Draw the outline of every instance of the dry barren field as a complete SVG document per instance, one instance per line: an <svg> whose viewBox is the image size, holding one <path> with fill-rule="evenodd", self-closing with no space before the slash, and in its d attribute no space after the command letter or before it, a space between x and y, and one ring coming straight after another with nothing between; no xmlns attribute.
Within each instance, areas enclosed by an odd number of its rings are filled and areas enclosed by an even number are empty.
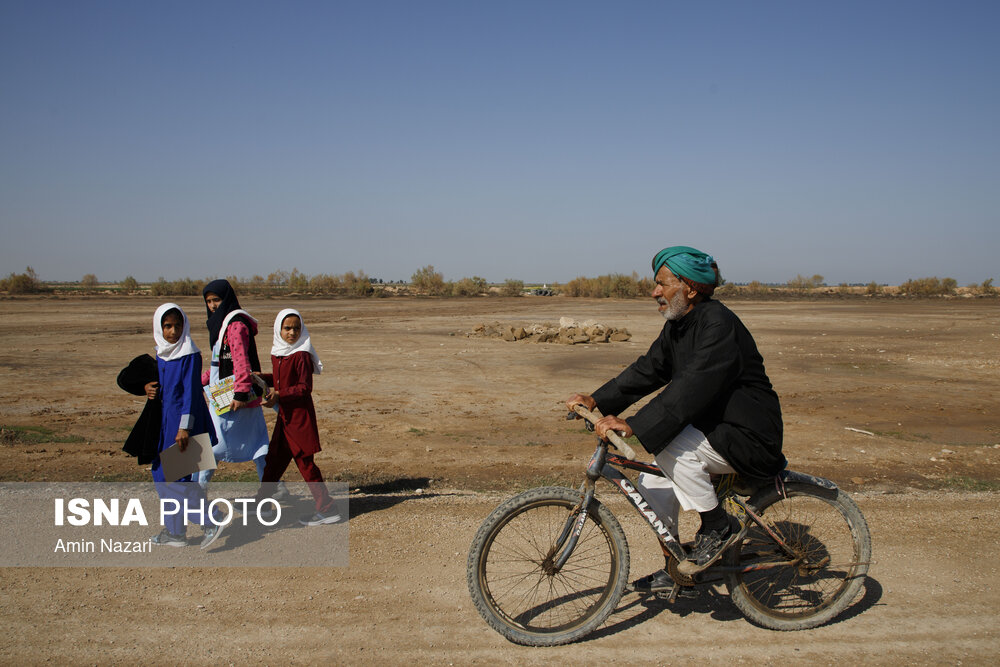
<svg viewBox="0 0 1000 667"><path fill-rule="evenodd" d="M720 588L673 604L629 595L602 629L579 644L549 649L513 646L487 627L472 606L465 585L465 557L476 527L504 497L539 484L577 485L595 441L565 416L560 402L573 392L593 390L644 351L663 323L651 300L617 301L534 297L513 299L245 300L244 305L263 325L258 342L266 371L272 319L286 305L301 309L327 370L316 379L314 392L324 450L316 459L327 477L350 484L350 566L342 568L0 568L0 612L7 630L0 637L1 663L174 664L471 664L616 661L625 664L738 663L994 664L1000 649L1000 574L998 568L1000 509L1000 304L997 300L738 302L729 303L754 333L783 406L789 467L833 479L854 496L870 523L876 561L862 596L834 624L801 633L775 633L744 622ZM152 350L151 319L157 299L96 298L0 300L0 425L45 428L51 432L5 430L0 447L0 481L143 480L149 474L119 449L142 404L115 386L116 373L135 355ZM631 329L631 342L571 346L467 337L477 324L494 321L522 325L557 321L563 316ZM629 537L633 578L660 566L658 547L637 516L612 501ZM199 347L208 347L200 298L181 298ZM217 480L253 480L251 464L221 464Z"/></svg>

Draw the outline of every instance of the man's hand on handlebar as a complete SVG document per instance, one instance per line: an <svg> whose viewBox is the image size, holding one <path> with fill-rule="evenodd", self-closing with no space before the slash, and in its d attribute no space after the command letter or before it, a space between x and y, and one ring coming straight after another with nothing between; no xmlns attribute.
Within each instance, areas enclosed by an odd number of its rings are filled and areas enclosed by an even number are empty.
<svg viewBox="0 0 1000 667"><path fill-rule="evenodd" d="M565 401L565 405L570 412L573 412L574 405L581 405L591 411L596 410L596 402L591 395L579 394L575 394ZM575 418L582 418L578 416Z"/></svg>
<svg viewBox="0 0 1000 667"><path fill-rule="evenodd" d="M633 431L626 421L618 418L617 416L611 415L602 418L596 422L594 426L596 434L603 440L607 440L607 435L608 431L614 431L623 438L627 438L633 436Z"/></svg>

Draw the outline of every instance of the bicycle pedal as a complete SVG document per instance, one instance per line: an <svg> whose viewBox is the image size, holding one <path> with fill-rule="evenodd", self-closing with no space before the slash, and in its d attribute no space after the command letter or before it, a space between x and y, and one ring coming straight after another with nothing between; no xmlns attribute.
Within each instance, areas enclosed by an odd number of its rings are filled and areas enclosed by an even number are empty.
<svg viewBox="0 0 1000 667"><path fill-rule="evenodd" d="M690 586L683 586L677 584L669 591L660 591L654 594L659 599L672 604L679 598L689 599L698 597L699 593L696 589Z"/></svg>
<svg viewBox="0 0 1000 667"><path fill-rule="evenodd" d="M660 591L655 594L657 599L664 600L670 603L676 602L681 587L675 583L669 591Z"/></svg>

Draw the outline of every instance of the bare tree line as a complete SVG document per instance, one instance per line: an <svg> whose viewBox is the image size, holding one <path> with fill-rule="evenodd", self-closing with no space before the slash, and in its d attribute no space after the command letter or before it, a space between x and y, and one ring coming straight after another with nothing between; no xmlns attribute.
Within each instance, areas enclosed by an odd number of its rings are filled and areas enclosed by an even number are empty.
<svg viewBox="0 0 1000 667"><path fill-rule="evenodd" d="M370 277L363 270L334 274L323 273L308 275L295 268L290 272L282 270L250 277L226 276L241 294L268 296L292 294L333 297L433 296L437 297L518 296L534 293L594 298L647 298L654 287L652 279L636 274L611 274L594 277L577 277L564 284L553 283L545 285L545 289L534 290L521 280L511 278L494 285L478 275L449 282L432 264L416 269L408 282ZM996 297L1000 291L994 287L992 278L960 288L953 278L929 277L910 279L895 287L874 282L827 286L822 275L804 276L800 274L784 283L725 283L716 290L717 297L738 297L765 299L808 296L919 297L964 295L982 297ZM200 296L203 286L214 278L192 279L188 277L171 280L161 277L151 283L141 284L132 276L110 283L101 283L94 273L85 274L78 283L43 282L29 265L23 273L11 273L0 281L0 292L14 295L60 292L82 293L145 294L156 296Z"/></svg>

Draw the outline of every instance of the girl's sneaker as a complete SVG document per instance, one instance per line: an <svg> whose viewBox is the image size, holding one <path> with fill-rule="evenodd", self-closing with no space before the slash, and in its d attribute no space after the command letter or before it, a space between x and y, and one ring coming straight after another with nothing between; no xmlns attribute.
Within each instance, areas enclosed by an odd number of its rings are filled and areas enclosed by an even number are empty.
<svg viewBox="0 0 1000 667"><path fill-rule="evenodd" d="M160 533L150 538L150 542L156 545L163 546L182 547L187 546L187 541L185 535L175 535L164 528Z"/></svg>
<svg viewBox="0 0 1000 667"><path fill-rule="evenodd" d="M201 549L205 549L212 545L221 535L228 523L221 523L217 525L211 525L204 527L204 534L200 546Z"/></svg>
<svg viewBox="0 0 1000 667"><path fill-rule="evenodd" d="M326 514L318 512L312 515L307 515L300 518L299 523L305 526L315 526L336 523L341 520L340 514Z"/></svg>
<svg viewBox="0 0 1000 667"><path fill-rule="evenodd" d="M268 506L258 508L256 514L261 521L267 522L270 524L274 519L278 517L278 510L269 504Z"/></svg>

